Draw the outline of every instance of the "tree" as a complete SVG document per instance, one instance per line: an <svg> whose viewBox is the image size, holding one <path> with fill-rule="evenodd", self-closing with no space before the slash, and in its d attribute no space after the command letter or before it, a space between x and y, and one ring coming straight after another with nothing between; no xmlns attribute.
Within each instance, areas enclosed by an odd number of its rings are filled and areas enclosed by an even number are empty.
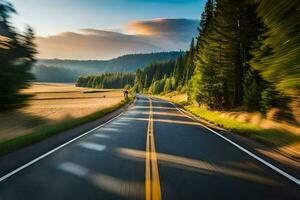
<svg viewBox="0 0 300 200"><path fill-rule="evenodd" d="M11 25L10 18L11 14L16 12L12 4L2 0L0 3L0 65L1 69L0 78L0 110L4 110L22 106L28 98L28 95L20 94L20 90L29 87L29 81L33 80L33 76L30 72L30 68L35 61L36 48L34 42L34 34L32 28L27 28L26 34L21 34L15 31L15 28Z"/></svg>
<svg viewBox="0 0 300 200"><path fill-rule="evenodd" d="M220 103L215 103L211 100L215 99L216 100L215 96L211 96L216 92L210 93L214 87L218 83L215 83L217 77L215 76L216 68L212 67L209 62L211 61L210 56L211 58L210 52L212 45L209 40L211 39L209 37L212 32L213 28L214 8L214 3L212 0L208 0L205 7L204 11L201 16L200 27L198 28L199 34L197 38L196 52L194 58L195 70L193 75L191 84L192 88L189 92L189 99L193 99L200 104L205 104L209 105L218 104Z"/></svg>
<svg viewBox="0 0 300 200"><path fill-rule="evenodd" d="M279 0L274 0L270 1L266 0L259 0L258 2L257 13L267 28L261 36L260 46L253 53L254 57L251 61L251 66L260 71L263 78L266 80L275 84L277 89L278 90L288 95L296 97L300 97L300 52L299 48L300 44L300 29L299 0L287 0L283 1Z"/></svg>
<svg viewBox="0 0 300 200"><path fill-rule="evenodd" d="M247 110L251 111L260 110L261 110L261 99L262 101L261 93L263 92L264 88L267 83L262 79L257 71L251 68L247 69L244 75L244 90L243 103Z"/></svg>
<svg viewBox="0 0 300 200"><path fill-rule="evenodd" d="M195 99L198 103L207 104L210 108L217 109L231 108L241 106L243 102L243 98L245 90L244 86L255 86L252 84L244 84L245 78L245 74L250 68L248 63L251 58L250 50L253 43L256 39L260 32L261 24L255 13L255 5L251 4L246 0L237 1L231 0L218 0L215 2L211 0L207 2L201 21L199 29L199 35L197 39L196 53L194 60L196 67L191 85L193 89L189 93L189 99ZM248 73L248 77L249 81L251 78Z"/></svg>
<svg viewBox="0 0 300 200"><path fill-rule="evenodd" d="M260 32L261 24L256 15L255 9L255 5L251 4L246 0L237 1L231 0L218 0L215 13L214 27L212 40L219 46L219 53L215 53L215 62L217 65L221 65L224 83L224 87L225 94L224 98L226 107L236 107L242 105L244 92L243 84L245 71L249 68L248 62L251 58L250 52L252 44L257 38Z"/></svg>
<svg viewBox="0 0 300 200"><path fill-rule="evenodd" d="M135 76L134 87L133 86L133 91L138 93L143 91L142 77L142 73L141 69L137 69Z"/></svg>
<svg viewBox="0 0 300 200"><path fill-rule="evenodd" d="M186 62L184 68L183 78L184 80L184 84L187 84L193 74L195 66L194 62L192 61L194 61L195 51L195 46L194 37L191 42L189 51L187 53L187 57Z"/></svg>
<svg viewBox="0 0 300 200"><path fill-rule="evenodd" d="M166 78L165 80L164 89L163 87L163 92L170 92L172 89L171 78Z"/></svg>
<svg viewBox="0 0 300 200"><path fill-rule="evenodd" d="M147 88L148 86L148 78L146 77L148 77L146 73L144 83L144 88Z"/></svg>
<svg viewBox="0 0 300 200"><path fill-rule="evenodd" d="M183 77L184 68L186 61L187 55L186 53L184 54L179 55L175 62L175 64L172 76L175 78L176 82L176 86L179 88L181 88L183 86L184 82L184 75Z"/></svg>

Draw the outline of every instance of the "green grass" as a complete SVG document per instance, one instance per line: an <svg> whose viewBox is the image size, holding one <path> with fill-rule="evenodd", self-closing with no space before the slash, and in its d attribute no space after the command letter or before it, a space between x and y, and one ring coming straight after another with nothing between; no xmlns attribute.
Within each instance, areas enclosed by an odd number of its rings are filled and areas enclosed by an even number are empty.
<svg viewBox="0 0 300 200"><path fill-rule="evenodd" d="M283 131L276 129L266 129L248 122L242 122L235 119L231 119L223 117L221 117L221 112L207 110L206 108L199 107L195 105L191 105L186 102L176 98L176 93L169 93L162 95L156 95L156 97L164 99L170 101L174 102L180 105L186 110L191 113L195 116L227 130L233 133L240 134L238 135L244 136L267 145L275 147L280 147L293 144L300 142L300 136L291 133L287 131Z"/></svg>
<svg viewBox="0 0 300 200"><path fill-rule="evenodd" d="M129 102L132 101L132 98L128 98L123 100L118 104L116 105L99 111L84 117L73 119L66 120L55 124L47 125L38 128L29 134L28 134L11 139L6 141L0 142L0 155L3 155L13 151L15 151L24 147L38 142L44 139L52 136L79 125L95 120L104 116L107 114L112 112L124 106Z"/></svg>
<svg viewBox="0 0 300 200"><path fill-rule="evenodd" d="M253 124L246 122L241 122L234 119L228 119L230 118L221 117L221 112L215 112L193 105L183 107L188 111L200 118L210 122L229 131L255 140L263 143L277 147L288 145L295 143L300 142L300 137L291 133L277 130L273 129L265 129Z"/></svg>

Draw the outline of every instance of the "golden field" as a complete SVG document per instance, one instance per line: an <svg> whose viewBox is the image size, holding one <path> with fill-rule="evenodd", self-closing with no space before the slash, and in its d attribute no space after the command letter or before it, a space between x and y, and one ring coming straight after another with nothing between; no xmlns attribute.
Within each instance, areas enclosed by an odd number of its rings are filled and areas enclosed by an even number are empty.
<svg viewBox="0 0 300 200"><path fill-rule="evenodd" d="M34 83L31 87L22 91L22 93L33 95L32 99L28 101L28 105L26 107L13 111L2 113L0 113L0 141L7 140L22 135L28 134L38 127L63 121L69 119L83 117L103 109L116 105L122 101L123 97L123 92L120 90L109 90L85 88L76 87L70 84L42 83Z"/></svg>

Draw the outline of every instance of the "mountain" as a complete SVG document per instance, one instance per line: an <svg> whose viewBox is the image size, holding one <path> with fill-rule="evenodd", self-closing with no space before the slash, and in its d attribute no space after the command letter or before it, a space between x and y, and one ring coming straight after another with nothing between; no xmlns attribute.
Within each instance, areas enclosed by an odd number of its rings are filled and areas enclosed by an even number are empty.
<svg viewBox="0 0 300 200"><path fill-rule="evenodd" d="M183 52L177 52L164 52L144 54L131 54L122 56L109 60L72 60L50 59L42 59L38 60L36 64L32 68L32 72L35 76L36 80L34 81L43 82L75 82L76 78L81 75L88 74L102 73L109 72L133 72L139 68L143 68L147 65L154 62L160 62L172 60L176 59Z"/></svg>

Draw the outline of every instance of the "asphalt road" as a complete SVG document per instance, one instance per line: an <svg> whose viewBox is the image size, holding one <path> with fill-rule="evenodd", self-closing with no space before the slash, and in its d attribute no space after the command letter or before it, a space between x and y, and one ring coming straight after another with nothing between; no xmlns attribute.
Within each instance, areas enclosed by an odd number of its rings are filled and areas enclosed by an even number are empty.
<svg viewBox="0 0 300 200"><path fill-rule="evenodd" d="M173 105L167 102L155 99L150 100L146 97L139 95L134 105L120 116L100 127L58 149L45 155L40 159L34 160L26 165L21 166L16 171L1 179L0 186L0 200L59 200L66 199L79 200L102 199L107 200L114 199L140 199L153 200L168 199L172 200L229 199L256 199L279 199L283 200L294 199L300 199L300 190L298 185L255 159L227 141L203 127L177 110Z"/></svg>

